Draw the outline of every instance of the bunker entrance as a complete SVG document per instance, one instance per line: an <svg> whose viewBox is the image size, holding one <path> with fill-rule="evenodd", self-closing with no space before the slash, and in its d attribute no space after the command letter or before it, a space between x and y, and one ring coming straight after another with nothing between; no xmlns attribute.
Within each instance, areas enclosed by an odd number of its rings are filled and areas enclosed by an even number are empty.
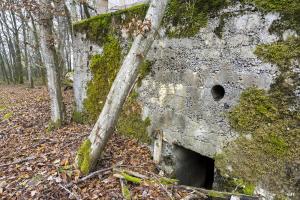
<svg viewBox="0 0 300 200"><path fill-rule="evenodd" d="M176 164L175 167L175 175L178 180L179 180L179 184L197 187L200 187L208 189L212 189L213 184L214 180L214 160L210 158L197 153L193 151L187 149L177 145L175 147Z"/></svg>

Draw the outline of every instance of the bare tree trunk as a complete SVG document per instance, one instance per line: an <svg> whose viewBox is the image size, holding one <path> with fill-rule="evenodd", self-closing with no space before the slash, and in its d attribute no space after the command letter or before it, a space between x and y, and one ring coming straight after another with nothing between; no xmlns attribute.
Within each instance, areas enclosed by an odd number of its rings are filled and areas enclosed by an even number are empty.
<svg viewBox="0 0 300 200"><path fill-rule="evenodd" d="M23 76L23 69L21 59L22 59L21 54L20 44L19 35L19 29L17 25L15 13L13 12L11 12L11 16L13 24L13 32L15 41L15 45L16 61L16 71L17 81L19 84L23 84L24 83Z"/></svg>
<svg viewBox="0 0 300 200"><path fill-rule="evenodd" d="M4 60L2 55L0 51L0 65L3 77L3 80L9 84L10 82L7 74Z"/></svg>
<svg viewBox="0 0 300 200"><path fill-rule="evenodd" d="M29 65L28 59L27 42L27 29L28 25L22 13L20 14L22 22L23 35L24 51L24 58L25 68L27 69L28 79L30 86L30 88L34 88L34 85L32 76L32 72L31 65Z"/></svg>
<svg viewBox="0 0 300 200"><path fill-rule="evenodd" d="M141 34L135 38L131 48L123 63L111 88L101 113L93 129L90 134L89 139L83 143L77 155L76 161L80 169L84 174L94 169L107 143L115 128L116 123L125 100L137 77L139 67L150 48L156 36L162 20L168 0L152 0L143 24L150 24L150 30L145 36ZM83 153L80 151L83 149L88 149L88 151Z"/></svg>
<svg viewBox="0 0 300 200"><path fill-rule="evenodd" d="M11 79L15 84L16 80L16 72L15 74L16 68L15 70L16 63L16 59L14 46L12 40L10 36L11 34L10 29L7 23L6 15L4 11L2 11L2 15L0 23L2 32L5 38L8 49L8 55L7 57L9 64L10 62L9 66L10 66L9 70L11 78ZM3 41L0 39L4 52L5 50L5 49Z"/></svg>
<svg viewBox="0 0 300 200"><path fill-rule="evenodd" d="M3 62L5 63L8 70L8 83L10 83L13 79L11 69L12 67L7 55L7 53L2 39L0 36L0 44L2 48L2 52L0 52L1 53L2 53Z"/></svg>
<svg viewBox="0 0 300 200"><path fill-rule="evenodd" d="M40 69L42 80L42 82L45 86L46 84L46 70L42 59L41 52L40 42L35 22L31 13L29 13L31 20L31 24L32 24L34 40L36 52L37 62L38 68Z"/></svg>
<svg viewBox="0 0 300 200"><path fill-rule="evenodd" d="M62 96L61 89L61 83L59 69L59 53L55 47L55 42L53 30L53 15L49 9L51 6L51 1L45 0L41 0L43 7L42 12L40 15L41 32L42 38L42 46L45 63L47 71L48 87L50 96L51 106L51 119L55 126L60 126L64 119L64 109Z"/></svg>

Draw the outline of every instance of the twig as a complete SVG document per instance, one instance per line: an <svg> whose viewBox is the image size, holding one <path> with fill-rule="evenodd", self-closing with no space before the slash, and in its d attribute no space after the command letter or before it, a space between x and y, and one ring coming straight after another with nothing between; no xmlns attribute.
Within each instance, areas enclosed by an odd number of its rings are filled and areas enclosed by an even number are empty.
<svg viewBox="0 0 300 200"><path fill-rule="evenodd" d="M182 199L183 200L199 200L199 198L207 199L207 196L203 194L201 196L201 193L195 193L197 194L193 193L191 194L190 194ZM203 195L205 196L202 196Z"/></svg>
<svg viewBox="0 0 300 200"><path fill-rule="evenodd" d="M81 198L80 198L75 194L65 187L63 185L59 184L58 183L59 187L61 187L63 189L72 196L76 198L76 200L81 200Z"/></svg>
<svg viewBox="0 0 300 200"><path fill-rule="evenodd" d="M97 175L98 175L104 172L109 171L113 169L113 167L109 167L109 168L102 169L91 173L88 175L80 179L76 182L75 183L77 184L83 182L96 176ZM72 182L66 185L65 186L66 188L71 187L74 183Z"/></svg>
<svg viewBox="0 0 300 200"><path fill-rule="evenodd" d="M34 156L30 156L23 159L19 160L13 162L0 165L0 167L4 167L12 165L17 164L28 161L35 159L37 158Z"/></svg>
<svg viewBox="0 0 300 200"><path fill-rule="evenodd" d="M122 194L124 199L126 200L130 200L131 199L131 195L129 190L127 186L125 184L123 179L121 178L119 179L120 181Z"/></svg>
<svg viewBox="0 0 300 200"><path fill-rule="evenodd" d="M157 182L166 193L169 197L171 200L175 199L173 197L173 196L164 185L160 183L160 180L156 177L154 175L154 177L157 181Z"/></svg>
<svg viewBox="0 0 300 200"><path fill-rule="evenodd" d="M143 179L147 179L150 178L146 176L136 172L130 170L117 168L114 168L113 170L120 173L124 172L130 175Z"/></svg>
<svg viewBox="0 0 300 200"><path fill-rule="evenodd" d="M250 200L259 200L259 197L257 196L253 196L242 194L226 192L222 192L218 191L205 189L201 188L198 188L190 186L181 185L173 186L173 187L178 188L182 188L187 190L191 190L195 192L199 192L207 196L211 196L211 194L217 195L219 198L220 199L227 199L231 197L232 196L236 196L242 198L246 198Z"/></svg>

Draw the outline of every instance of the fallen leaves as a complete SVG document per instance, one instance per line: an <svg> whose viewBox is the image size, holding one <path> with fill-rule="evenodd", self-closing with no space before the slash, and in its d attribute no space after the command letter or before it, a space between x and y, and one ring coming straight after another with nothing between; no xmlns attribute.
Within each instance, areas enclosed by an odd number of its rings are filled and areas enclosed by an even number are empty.
<svg viewBox="0 0 300 200"><path fill-rule="evenodd" d="M7 113L13 113L10 117L5 120L0 120L0 197L6 199L67 199L71 198L84 199L123 199L121 185L119 179L114 177L111 169L115 166L125 166L128 170L132 170L139 174L154 174L158 173L150 152L147 146L139 144L136 140L127 138L116 134L113 135L99 164L99 170L105 170L89 178L83 177L73 164L76 152L83 139L87 136L92 127L88 125L77 124L70 121L73 107L73 99L71 91L66 91L64 97L67 113L67 122L65 126L59 129L48 132L46 130L48 122L50 119L50 109L47 90L43 87L34 89L24 89L24 86L0 86L0 119ZM139 184L127 183L126 186L130 192L131 199L169 199L168 195L162 187L158 184L151 184L147 183ZM178 200L183 197L186 193L177 191L173 191Z"/></svg>

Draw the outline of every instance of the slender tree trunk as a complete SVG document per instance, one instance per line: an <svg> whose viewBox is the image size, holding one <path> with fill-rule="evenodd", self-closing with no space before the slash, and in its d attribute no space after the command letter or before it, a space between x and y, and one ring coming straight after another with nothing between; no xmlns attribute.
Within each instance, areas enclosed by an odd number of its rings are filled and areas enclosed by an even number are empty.
<svg viewBox="0 0 300 200"><path fill-rule="evenodd" d="M144 21L145 24L150 22L151 30L144 35L140 34L135 38L131 48L123 63L111 88L101 113L93 129L90 134L89 139L83 143L84 149L89 146L89 151L86 153L79 153L76 159L77 164L83 173L87 173L94 169L107 143L115 128L116 123L125 100L137 77L139 67L150 48L156 36L162 20L168 0L152 0L148 11Z"/></svg>
<svg viewBox="0 0 300 200"><path fill-rule="evenodd" d="M9 65L9 70L12 82L16 83L16 72L15 74L16 68L16 59L14 46L12 40L10 36L11 34L10 29L7 23L6 15L4 11L2 11L2 15L1 17L2 21L0 20L1 29L3 34L5 38L6 43L8 48L8 53L7 60L10 64ZM5 51L4 42L3 44L2 38L0 38L2 45L4 51Z"/></svg>
<svg viewBox="0 0 300 200"><path fill-rule="evenodd" d="M11 64L8 58L4 44L2 39L0 36L0 44L2 48L2 52L0 52L1 53L2 53L3 62L5 63L8 70L8 77L9 83L11 82L13 78L12 79Z"/></svg>
<svg viewBox="0 0 300 200"><path fill-rule="evenodd" d="M30 86L30 88L34 88L34 85L32 76L32 72L31 65L29 65L28 59L27 42L27 29L28 25L24 18L24 17L21 12L22 27L23 31L23 35L24 51L24 58L25 68L27 69L27 73L28 79Z"/></svg>
<svg viewBox="0 0 300 200"><path fill-rule="evenodd" d="M55 42L53 30L53 15L49 9L51 6L51 1L45 0L41 0L44 6L41 14L40 15L41 32L42 38L42 46L45 63L47 71L48 87L50 96L51 106L51 119L53 123L57 126L61 125L64 119L64 109L62 96L61 89L61 83L59 69L59 53L55 47Z"/></svg>
<svg viewBox="0 0 300 200"><path fill-rule="evenodd" d="M31 20L31 24L32 24L34 40L36 52L37 61L38 69L40 69L42 80L43 85L46 85L46 70L42 59L40 43L39 37L37 31L36 25L32 15L33 14L29 13Z"/></svg>
<svg viewBox="0 0 300 200"><path fill-rule="evenodd" d="M59 13L57 17L56 16L58 26L57 27L57 36L58 34L57 40L58 46L58 50L61 56L59 59L59 66L60 72L62 75L64 70L65 64L64 54L65 40L66 31L65 29L66 25L65 22L65 18L63 14L61 13L64 13L64 2L62 1L58 1L55 6L56 7L55 9L57 13Z"/></svg>
<svg viewBox="0 0 300 200"><path fill-rule="evenodd" d="M23 84L24 83L23 76L23 71L21 59L22 59L21 54L20 44L18 27L17 26L15 14L14 12L11 12L11 15L13 27L14 30L13 30L15 42L16 58L16 71L17 81L19 84Z"/></svg>
<svg viewBox="0 0 300 200"><path fill-rule="evenodd" d="M0 64L3 77L3 80L9 84L10 83L9 80L6 70L5 63L2 55L0 51Z"/></svg>

